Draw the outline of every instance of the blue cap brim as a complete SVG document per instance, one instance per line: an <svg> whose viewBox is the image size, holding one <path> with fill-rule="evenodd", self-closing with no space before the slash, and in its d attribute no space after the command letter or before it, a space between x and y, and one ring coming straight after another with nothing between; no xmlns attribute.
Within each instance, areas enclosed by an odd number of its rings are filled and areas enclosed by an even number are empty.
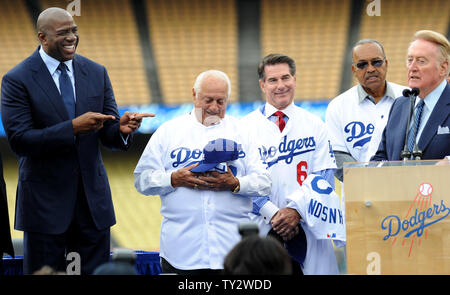
<svg viewBox="0 0 450 295"><path fill-rule="evenodd" d="M204 163L200 162L200 164L196 167L191 170L191 172L204 172L208 171L213 168L217 165L219 164L217 163Z"/></svg>

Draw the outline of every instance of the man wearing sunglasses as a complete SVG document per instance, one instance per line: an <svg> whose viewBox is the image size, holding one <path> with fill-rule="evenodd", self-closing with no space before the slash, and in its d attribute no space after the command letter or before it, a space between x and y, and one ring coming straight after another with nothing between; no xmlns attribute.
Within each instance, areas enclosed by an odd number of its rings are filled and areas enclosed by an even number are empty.
<svg viewBox="0 0 450 295"><path fill-rule="evenodd" d="M335 98L329 103L326 113L326 123L334 152L336 157L337 169L334 175L343 182L343 171L342 167L344 162L367 162L377 150L383 130L387 122L390 108L396 97L402 96L402 92L406 87L386 81L386 77L388 65L384 49L381 43L373 39L364 39L357 42L352 49L352 73L359 83Z"/></svg>

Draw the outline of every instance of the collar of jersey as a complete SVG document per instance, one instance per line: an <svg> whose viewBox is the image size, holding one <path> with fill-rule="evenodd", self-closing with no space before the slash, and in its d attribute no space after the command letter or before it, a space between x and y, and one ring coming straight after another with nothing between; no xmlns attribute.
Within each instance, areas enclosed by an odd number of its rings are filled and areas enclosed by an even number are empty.
<svg viewBox="0 0 450 295"><path fill-rule="evenodd" d="M367 98L374 101L373 97L368 94L364 89L361 84L358 83L357 88L358 96L360 105L366 98ZM386 89L385 94L383 98L388 97L395 99L396 97L394 91L389 83L386 80Z"/></svg>
<svg viewBox="0 0 450 295"><path fill-rule="evenodd" d="M273 115L276 111L279 111L278 109L277 109L272 105L266 102L266 104L262 107L265 107L261 110L263 115L267 118L268 118ZM294 102L291 103L291 104L284 109L280 111L282 111L288 118L291 118L294 112L295 106Z"/></svg>

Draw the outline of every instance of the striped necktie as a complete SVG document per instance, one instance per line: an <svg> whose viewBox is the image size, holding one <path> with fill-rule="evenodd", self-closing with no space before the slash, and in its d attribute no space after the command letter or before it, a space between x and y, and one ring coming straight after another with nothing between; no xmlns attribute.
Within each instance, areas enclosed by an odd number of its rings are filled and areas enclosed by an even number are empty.
<svg viewBox="0 0 450 295"><path fill-rule="evenodd" d="M423 99L420 99L420 100L416 107L414 120L409 132L408 137L408 149L411 153L413 151L416 139L416 135L418 130L420 126L421 116L423 110L424 104L424 103Z"/></svg>

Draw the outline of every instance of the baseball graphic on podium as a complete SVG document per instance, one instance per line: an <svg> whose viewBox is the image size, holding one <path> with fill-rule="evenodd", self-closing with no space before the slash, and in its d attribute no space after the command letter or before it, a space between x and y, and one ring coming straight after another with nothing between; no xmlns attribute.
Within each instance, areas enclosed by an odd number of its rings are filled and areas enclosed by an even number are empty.
<svg viewBox="0 0 450 295"><path fill-rule="evenodd" d="M431 184L427 183L422 183L419 188L419 191L422 196L428 196L432 194L433 190Z"/></svg>

